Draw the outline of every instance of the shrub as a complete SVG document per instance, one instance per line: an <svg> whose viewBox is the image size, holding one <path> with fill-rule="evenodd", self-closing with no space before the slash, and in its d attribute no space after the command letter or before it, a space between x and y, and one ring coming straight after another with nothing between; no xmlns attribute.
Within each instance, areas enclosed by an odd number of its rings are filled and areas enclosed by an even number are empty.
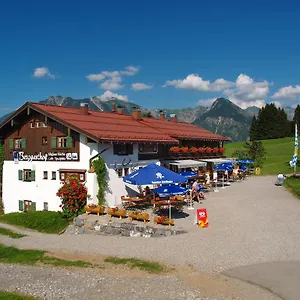
<svg viewBox="0 0 300 300"><path fill-rule="evenodd" d="M71 178L66 180L62 187L58 190L57 195L57 196L61 198L62 202L60 206L62 209L65 216L66 217L71 217L75 215L77 216L80 210L82 210L86 204L87 196L87 190L85 186L76 178Z"/></svg>

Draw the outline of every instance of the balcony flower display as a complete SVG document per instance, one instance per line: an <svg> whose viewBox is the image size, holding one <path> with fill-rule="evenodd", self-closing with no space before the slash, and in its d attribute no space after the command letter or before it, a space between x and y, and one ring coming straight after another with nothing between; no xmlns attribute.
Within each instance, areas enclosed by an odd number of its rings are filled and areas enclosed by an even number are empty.
<svg viewBox="0 0 300 300"><path fill-rule="evenodd" d="M185 153L189 151L188 147L181 146L183 147L180 148L181 152L185 152Z"/></svg>
<svg viewBox="0 0 300 300"><path fill-rule="evenodd" d="M224 149L225 151L224 147L220 147L219 150L220 153L224 153Z"/></svg>
<svg viewBox="0 0 300 300"><path fill-rule="evenodd" d="M191 152L193 153L198 152L198 148L194 147L191 147L190 149L190 153Z"/></svg>
<svg viewBox="0 0 300 300"><path fill-rule="evenodd" d="M205 151L205 147L201 147L197 150L201 153L204 153Z"/></svg>
<svg viewBox="0 0 300 300"><path fill-rule="evenodd" d="M214 153L218 153L219 151L220 150L216 147L214 147L213 150Z"/></svg>
<svg viewBox="0 0 300 300"><path fill-rule="evenodd" d="M212 148L208 147L206 149L206 153L211 153L212 152Z"/></svg>
<svg viewBox="0 0 300 300"><path fill-rule="evenodd" d="M170 152L176 153L180 151L180 148L176 146L170 148Z"/></svg>

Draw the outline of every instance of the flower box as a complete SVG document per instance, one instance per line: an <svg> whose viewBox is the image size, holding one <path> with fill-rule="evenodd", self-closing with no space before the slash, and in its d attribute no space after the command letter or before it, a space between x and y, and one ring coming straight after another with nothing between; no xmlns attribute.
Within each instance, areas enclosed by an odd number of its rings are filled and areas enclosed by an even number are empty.
<svg viewBox="0 0 300 300"><path fill-rule="evenodd" d="M100 214L104 214L105 210L105 208L103 206L99 205L86 205L84 208L84 209L86 213L86 214L91 213L96 213L98 217Z"/></svg>
<svg viewBox="0 0 300 300"><path fill-rule="evenodd" d="M107 210L107 214L109 214L112 218L112 216L117 217L119 217L121 219L126 217L127 213L128 212L124 209L114 208L108 208Z"/></svg>
<svg viewBox="0 0 300 300"><path fill-rule="evenodd" d="M216 153L220 152L219 151L219 150L216 146L214 149L213 147L213 152Z"/></svg>
<svg viewBox="0 0 300 300"><path fill-rule="evenodd" d="M190 150L190 152L194 153L198 152L198 148L195 147L191 147Z"/></svg>
<svg viewBox="0 0 300 300"><path fill-rule="evenodd" d="M178 147L173 146L175 147L171 147L169 151L171 152L178 153L180 150L180 148Z"/></svg>
<svg viewBox="0 0 300 300"><path fill-rule="evenodd" d="M129 212L128 215L130 219L130 221L137 220L141 220L145 222L143 223L148 223L146 222L150 221L149 214L147 213L131 212Z"/></svg>
<svg viewBox="0 0 300 300"><path fill-rule="evenodd" d="M154 218L154 222L155 224L159 224L171 226L174 226L174 220L164 216L155 216Z"/></svg>
<svg viewBox="0 0 300 300"><path fill-rule="evenodd" d="M203 147L201 147L197 150L201 153L204 153L205 152L205 148Z"/></svg>
<svg viewBox="0 0 300 300"><path fill-rule="evenodd" d="M189 151L188 147L181 147L180 150L182 152L187 153Z"/></svg>
<svg viewBox="0 0 300 300"><path fill-rule="evenodd" d="M212 148L208 147L205 149L206 153L211 153L212 152Z"/></svg>
<svg viewBox="0 0 300 300"><path fill-rule="evenodd" d="M220 153L224 153L225 149L222 147L220 147L219 150Z"/></svg>

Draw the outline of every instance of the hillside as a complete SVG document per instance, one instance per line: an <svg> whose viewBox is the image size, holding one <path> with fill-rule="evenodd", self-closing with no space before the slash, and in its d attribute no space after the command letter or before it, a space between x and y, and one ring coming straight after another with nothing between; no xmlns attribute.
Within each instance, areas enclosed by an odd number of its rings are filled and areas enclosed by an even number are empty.
<svg viewBox="0 0 300 300"><path fill-rule="evenodd" d="M193 123L199 126L224 136L230 137L232 141L236 141L247 140L252 117L244 110L239 107L228 100L224 98L219 98L214 101L211 107L205 112L201 115L197 117Z"/></svg>
<svg viewBox="0 0 300 300"><path fill-rule="evenodd" d="M284 139L263 140L262 142L267 152L266 156L266 160L260 173L264 175L267 174L280 174L278 173L288 174L293 173L293 169L290 167L289 162L292 158L294 149L294 138L282 138ZM241 142L239 143L233 143L225 144L225 155L228 157L232 157L233 151L242 147L243 143ZM300 160L298 163L298 168L300 171Z"/></svg>

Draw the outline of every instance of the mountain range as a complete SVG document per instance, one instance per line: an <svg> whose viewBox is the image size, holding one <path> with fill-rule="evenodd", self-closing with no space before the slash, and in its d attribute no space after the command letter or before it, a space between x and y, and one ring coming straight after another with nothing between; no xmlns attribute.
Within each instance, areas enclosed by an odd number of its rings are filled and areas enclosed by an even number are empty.
<svg viewBox="0 0 300 300"><path fill-rule="evenodd" d="M88 104L91 110L111 111L113 103L114 105L123 107L126 114L130 114L134 107L139 108L144 116L158 117L160 112L164 111L168 119L171 114L176 114L179 121L189 122L219 134L230 138L234 141L243 141L247 140L252 119L252 117L258 113L259 108L254 106L243 109L236 105L228 99L222 98L217 98L210 107L198 106L194 108L172 109L165 108L153 109L148 109L140 106L132 102L122 100L115 98L104 99L97 96L89 98L79 99L74 99L70 97L54 96L50 96L49 98L40 102L54 105L76 107L80 107L82 103ZM294 108L284 108L287 114L289 119L293 118L294 112ZM0 118L0 123L10 115L10 113Z"/></svg>

